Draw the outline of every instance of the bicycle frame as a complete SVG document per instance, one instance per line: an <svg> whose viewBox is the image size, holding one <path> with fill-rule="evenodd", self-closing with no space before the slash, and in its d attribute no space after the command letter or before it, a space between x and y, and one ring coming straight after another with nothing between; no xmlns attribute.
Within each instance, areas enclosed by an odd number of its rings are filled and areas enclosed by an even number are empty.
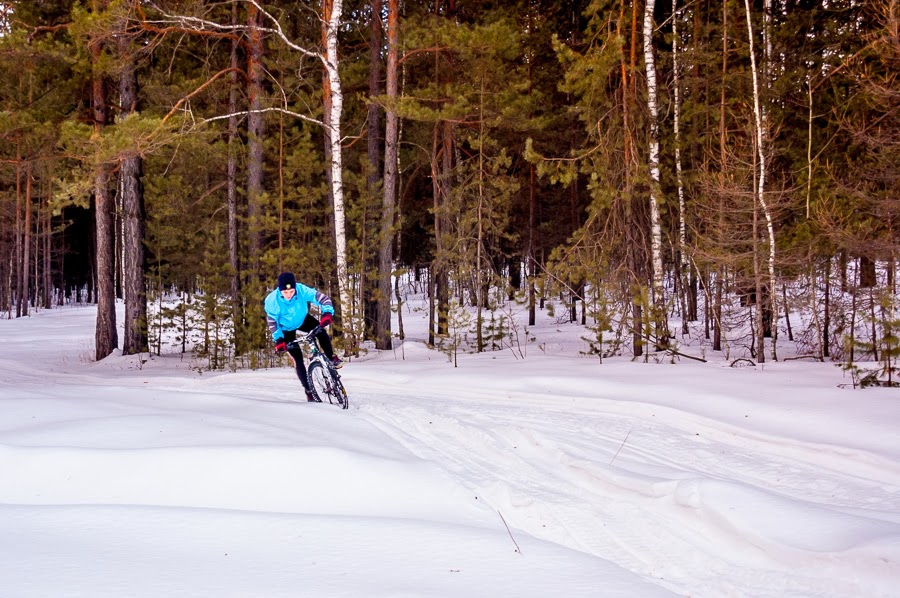
<svg viewBox="0 0 900 598"><path fill-rule="evenodd" d="M308 355L307 374L309 381L310 387L320 402L325 402L339 405L344 409L348 409L348 397L337 371L332 362L319 347L315 337L325 329L319 325L303 336L287 344L288 348L305 348ZM326 378L319 377L315 372L319 369L323 370ZM324 388L317 386L316 381L324 382Z"/></svg>

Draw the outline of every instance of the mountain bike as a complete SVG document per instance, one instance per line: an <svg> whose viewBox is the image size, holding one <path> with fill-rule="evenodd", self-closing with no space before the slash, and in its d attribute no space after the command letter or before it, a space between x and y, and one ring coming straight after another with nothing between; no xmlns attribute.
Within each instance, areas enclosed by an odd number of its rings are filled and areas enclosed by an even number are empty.
<svg viewBox="0 0 900 598"><path fill-rule="evenodd" d="M331 361L319 347L315 339L316 335L323 330L322 326L317 326L304 336L288 343L287 348L301 348L308 357L307 374L311 389L316 399L323 403L328 403L339 406L343 409L347 409L349 403L347 394L337 370Z"/></svg>

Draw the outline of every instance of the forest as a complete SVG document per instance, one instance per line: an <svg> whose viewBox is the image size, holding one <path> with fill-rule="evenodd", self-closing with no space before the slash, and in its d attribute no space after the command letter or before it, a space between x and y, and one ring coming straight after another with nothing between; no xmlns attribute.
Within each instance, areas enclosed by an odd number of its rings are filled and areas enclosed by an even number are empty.
<svg viewBox="0 0 900 598"><path fill-rule="evenodd" d="M897 0L644 0L510 0L503 2L444 0L199 1L49 0L0 2L0 284L0 311L9 319L69 304L97 304L95 358L158 350L163 330L182 328L189 317L201 322L203 342L182 347L208 356L213 367L260 366L272 361L261 299L284 269L335 298L340 346L348 353L389 348L404 332L391 323L403 298L398 281L411 281L428 298L429 344L443 347L465 338L465 350L489 351L504 334L502 312L511 301L523 307L530 322L552 302L567 320L583 325L595 356L680 355L683 338L699 339L705 355L739 348L757 363L778 359L786 334L792 357L842 363L860 384L896 385L900 340L896 274L900 209L900 7ZM124 322L116 322L116 300L125 302Z"/></svg>

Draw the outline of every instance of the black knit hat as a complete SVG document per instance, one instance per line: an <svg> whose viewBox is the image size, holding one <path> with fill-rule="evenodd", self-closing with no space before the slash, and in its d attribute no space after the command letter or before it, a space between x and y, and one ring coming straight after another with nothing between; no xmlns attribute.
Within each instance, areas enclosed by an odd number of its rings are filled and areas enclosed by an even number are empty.
<svg viewBox="0 0 900 598"><path fill-rule="evenodd" d="M279 290L296 289L296 280L294 274L291 272L284 272L279 275L278 280L278 286Z"/></svg>

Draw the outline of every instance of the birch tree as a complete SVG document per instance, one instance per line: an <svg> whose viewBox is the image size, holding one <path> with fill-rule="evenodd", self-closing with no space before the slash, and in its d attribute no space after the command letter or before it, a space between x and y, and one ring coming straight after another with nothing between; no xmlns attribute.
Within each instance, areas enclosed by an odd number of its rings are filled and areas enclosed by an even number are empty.
<svg viewBox="0 0 900 598"><path fill-rule="evenodd" d="M226 32L246 31L254 34L268 34L274 36L291 49L320 63L324 71L324 117L321 121L311 116L279 107L263 107L261 103L254 104L252 96L250 109L238 114L259 115L268 112L280 112L323 127L326 133L326 152L329 163L329 177L335 230L336 260L340 301L346 330L355 338L358 327L354 320L353 307L347 262L347 247L342 150L342 129L341 122L344 100L339 70L338 35L343 9L343 0L321 0L322 44L321 51L314 50L295 42L285 33L280 21L255 0L241 0L249 5L248 14L254 16L246 26L231 24L226 25L198 17L172 14L153 4L165 18L178 24L186 31L205 32L209 31ZM229 114L208 118L204 122L233 117ZM247 187L254 186L252 179ZM250 77L253 82L252 71Z"/></svg>
<svg viewBox="0 0 900 598"><path fill-rule="evenodd" d="M652 295L655 312L653 316L656 323L657 346L667 345L668 337L667 325L663 322L665 302L663 291L662 237L659 206L662 200L660 178L659 139L659 118L658 111L656 69L652 38L653 30L653 14L656 0L647 0L644 13L643 29L644 55L647 80L649 123L649 151L648 162L651 180L650 189L651 260L652 264Z"/></svg>
<svg viewBox="0 0 900 598"><path fill-rule="evenodd" d="M326 110L324 124L327 131L330 148L330 174L335 230L337 272L340 297L346 319L345 328L351 334L351 344L355 344L356 329L347 263L347 247L343 182L343 170L341 136L341 118L343 110L343 92L338 68L339 62L337 49L338 33L344 0L322 0L322 12L325 47L324 53L319 55L325 69L328 85L330 104Z"/></svg>
<svg viewBox="0 0 900 598"><path fill-rule="evenodd" d="M759 72L755 55L754 42L754 31L752 23L752 14L749 0L744 0L748 32L752 79L753 83L753 102L758 168L758 181L756 187L756 197L765 217L769 243L768 260L769 289L766 295L771 307L773 322L777 322L777 305L774 300L775 292L775 240L773 219L765 198L766 178L766 160L765 127L760 94ZM762 326L758 329L759 347L757 357L760 362L765 362ZM762 312L764 300L757 292L757 309ZM772 346L773 358L777 359L775 336L773 331L773 341Z"/></svg>
<svg viewBox="0 0 900 598"><path fill-rule="evenodd" d="M680 262L679 267L679 283L682 313L682 334L688 334L688 318L686 296L684 288L685 270L690 268L687 256L685 207L682 160L681 155L680 117L681 109L680 68L677 0L672 0L672 47L674 98L673 112L674 122L676 179L678 202L678 245Z"/></svg>

